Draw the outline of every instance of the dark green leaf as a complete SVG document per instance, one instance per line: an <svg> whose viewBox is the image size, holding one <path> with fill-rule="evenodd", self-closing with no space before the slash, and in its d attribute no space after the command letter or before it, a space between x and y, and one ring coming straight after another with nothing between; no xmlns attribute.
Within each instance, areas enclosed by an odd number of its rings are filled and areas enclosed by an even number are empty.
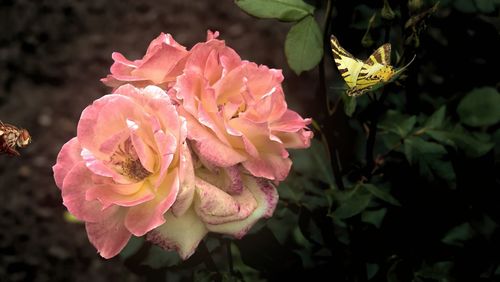
<svg viewBox="0 0 500 282"><path fill-rule="evenodd" d="M495 11L495 3L491 0L475 0L476 7L477 7L480 12L485 13L490 13Z"/></svg>
<svg viewBox="0 0 500 282"><path fill-rule="evenodd" d="M488 126L496 124L500 121L500 94L494 88L488 87L484 87L475 89L462 99L457 108L458 115L463 123L470 126Z"/></svg>
<svg viewBox="0 0 500 282"><path fill-rule="evenodd" d="M292 235L295 243L309 250L313 247L312 243L309 242L302 232L298 226L296 226L293 230Z"/></svg>
<svg viewBox="0 0 500 282"><path fill-rule="evenodd" d="M443 127L446 110L446 106L443 106L435 112L429 117L424 125L425 130L426 129L438 129Z"/></svg>
<svg viewBox="0 0 500 282"><path fill-rule="evenodd" d="M375 276L379 269L380 268L378 264L367 263L366 266L366 272L368 280L372 279Z"/></svg>
<svg viewBox="0 0 500 282"><path fill-rule="evenodd" d="M310 148L305 150L292 150L291 154L293 165L294 170L300 173L305 176L321 181L328 184L332 187L334 187L335 183L334 177L332 171L331 165L329 159L329 155L326 149L322 143L314 139L313 138Z"/></svg>
<svg viewBox="0 0 500 282"><path fill-rule="evenodd" d="M361 185L368 190L370 192L376 197L384 201L397 206L401 206L400 202L396 199L388 192L383 190L372 184L366 183L365 183Z"/></svg>
<svg viewBox="0 0 500 282"><path fill-rule="evenodd" d="M470 239L474 236L474 231L471 225L467 222L464 223L459 225L453 228L449 231L447 233L442 240L443 243L456 246L463 247L465 241L469 240Z"/></svg>
<svg viewBox="0 0 500 282"><path fill-rule="evenodd" d="M166 251L161 248L157 246L152 246L149 251L149 253L143 264L149 266L154 269L171 266L178 265L181 260L177 252L173 251Z"/></svg>
<svg viewBox="0 0 500 282"><path fill-rule="evenodd" d="M409 162L419 166L419 170L422 175L432 180L436 176L453 183L455 179L455 174L452 166L450 162L442 160L443 156L447 153L445 148L440 144L429 142L417 137L411 137L404 140L404 152Z"/></svg>
<svg viewBox="0 0 500 282"><path fill-rule="evenodd" d="M302 205L308 209L308 210L313 211L319 208L324 208L329 206L329 204L328 200L324 195L322 196L308 195L304 195L302 198Z"/></svg>
<svg viewBox="0 0 500 282"><path fill-rule="evenodd" d="M340 204L338 208L334 211L333 216L338 218L343 219L351 217L360 213L365 210L371 201L372 195L366 188L361 185L358 185L351 191L342 192L346 194L341 200L340 198Z"/></svg>
<svg viewBox="0 0 500 282"><path fill-rule="evenodd" d="M481 216L481 218L472 222L476 230L482 235L489 240L491 239L494 234L496 229L498 228L498 224L490 217L485 214Z"/></svg>
<svg viewBox="0 0 500 282"><path fill-rule="evenodd" d="M466 13L474 13L476 10L473 1L467 0L455 0L454 5L455 8L460 11Z"/></svg>
<svg viewBox="0 0 500 282"><path fill-rule="evenodd" d="M204 269L199 269L195 271L194 270L193 280L199 282L207 282L216 281L217 279L216 279L217 273L209 271L210 270ZM223 275L221 275L221 276L218 280L224 281Z"/></svg>
<svg viewBox="0 0 500 282"><path fill-rule="evenodd" d="M323 48L321 30L313 16L307 16L294 25L290 30L287 35L285 43L285 52L289 66L298 75L302 72L314 68L320 61L323 55Z"/></svg>
<svg viewBox="0 0 500 282"><path fill-rule="evenodd" d="M399 260L394 261L387 272L387 277L386 277L388 282L398 282L405 281L399 277L398 272L400 264L402 264L402 260L401 259L397 259Z"/></svg>
<svg viewBox="0 0 500 282"><path fill-rule="evenodd" d="M280 199L283 199L289 201L293 203L298 203L304 193L304 189L298 189L300 188L296 185L291 185L294 179L291 177L286 180L280 183L278 188L279 194Z"/></svg>
<svg viewBox="0 0 500 282"><path fill-rule="evenodd" d="M383 220L387 212L387 208L380 208L382 209L374 210L367 210L362 213L362 221L373 225L378 228L380 228Z"/></svg>
<svg viewBox="0 0 500 282"><path fill-rule="evenodd" d="M396 134L402 138L405 138L411 131L414 127L416 122L416 116L412 116L408 117L403 115L396 111L391 110L387 112L387 113L383 120L379 123L379 128Z"/></svg>
<svg viewBox="0 0 500 282"><path fill-rule="evenodd" d="M279 206L275 213L270 219L266 221L266 224L280 243L283 244L290 238L294 227L298 225L298 216L294 213L290 211L290 209L283 207Z"/></svg>
<svg viewBox="0 0 500 282"><path fill-rule="evenodd" d="M453 266L453 262L449 261L444 261L442 262L438 262L432 265L433 266L424 265L420 270L415 273L416 276L419 277L426 279L431 279L439 281L450 281L448 280L450 273L450 272Z"/></svg>
<svg viewBox="0 0 500 282"><path fill-rule="evenodd" d="M244 11L253 16L261 18L269 18L278 19L284 21L298 21L308 15L312 15L314 11L314 7L301 0L235 0L236 4Z"/></svg>
<svg viewBox="0 0 500 282"><path fill-rule="evenodd" d="M344 101L344 110L346 115L350 117L351 117L355 110L357 104L356 97L352 96L349 96L343 93L342 98Z"/></svg>
<svg viewBox="0 0 500 282"><path fill-rule="evenodd" d="M425 133L435 140L443 144L448 145L454 148L458 148L464 151L466 155L473 158L478 157L483 155L492 149L494 145L493 143L489 142L482 141L472 136L460 127L456 127L451 130L442 129L444 130L429 130Z"/></svg>
<svg viewBox="0 0 500 282"><path fill-rule="evenodd" d="M235 244L231 242L230 244L230 248L233 260L234 265L234 269L243 277L244 281L257 281L255 282L266 281L261 278L260 279L259 271L258 271L251 267L245 264L242 259L241 256L240 250L238 248Z"/></svg>
<svg viewBox="0 0 500 282"><path fill-rule="evenodd" d="M133 236L131 238L123 250L119 254L121 258L125 260L134 254L139 250L142 245L144 241L144 239Z"/></svg>

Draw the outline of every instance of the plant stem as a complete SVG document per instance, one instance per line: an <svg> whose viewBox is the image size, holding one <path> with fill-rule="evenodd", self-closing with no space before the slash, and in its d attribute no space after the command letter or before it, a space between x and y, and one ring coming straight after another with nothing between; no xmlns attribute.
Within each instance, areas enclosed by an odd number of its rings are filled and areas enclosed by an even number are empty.
<svg viewBox="0 0 500 282"><path fill-rule="evenodd" d="M199 249L203 258L204 262L206 266L210 271L215 273L214 277L214 281L222 281L222 276L217 267L206 245L205 241L201 241L199 245Z"/></svg>
<svg viewBox="0 0 500 282"><path fill-rule="evenodd" d="M332 11L332 1L328 0L327 3L324 19L323 30L323 46L325 51L323 57L320 62L318 67L319 75L319 89L320 101L325 101L326 105L326 110L325 114L322 118L321 123L324 127L325 137L327 140L330 148L327 148L330 154L330 161L333 171L334 176L338 189L344 190L344 186L343 184L339 161L339 154L336 146L330 146L338 143L334 141L334 130L332 126L333 123L329 120L333 112L330 101L327 94L325 67L325 57L329 49L328 47L329 29L331 21Z"/></svg>
<svg viewBox="0 0 500 282"><path fill-rule="evenodd" d="M225 241L227 254L229 267L229 272L231 276L232 277L233 277L235 272L234 271L234 267L232 254L231 249L231 241L228 239L223 240Z"/></svg>

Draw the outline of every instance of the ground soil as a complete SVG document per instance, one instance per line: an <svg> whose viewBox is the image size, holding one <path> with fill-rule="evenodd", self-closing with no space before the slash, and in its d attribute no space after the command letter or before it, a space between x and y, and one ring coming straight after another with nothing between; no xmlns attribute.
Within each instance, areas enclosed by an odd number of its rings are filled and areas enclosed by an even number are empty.
<svg viewBox="0 0 500 282"><path fill-rule="evenodd" d="M51 168L62 145L76 134L76 125L81 112L90 102L110 91L98 80L108 74L112 51L119 51L132 60L142 57L150 41L161 32L171 33L178 42L189 47L205 38L207 29L221 31L221 37L245 59L277 68L283 68L286 79L284 85L289 103L303 114L314 97L316 72L297 77L287 67L283 49L286 33L291 25L271 20L257 20L244 13L231 1L196 1L174 0L153 1L117 0L68 1L58 0L37 1L21 0L1 0L0 5L0 120L27 128L33 136L33 143L22 151L21 157L0 156L0 281L140 281L144 279L129 272L118 258L103 260L87 240L84 225L68 222L63 218L64 208L59 190L54 183Z"/></svg>

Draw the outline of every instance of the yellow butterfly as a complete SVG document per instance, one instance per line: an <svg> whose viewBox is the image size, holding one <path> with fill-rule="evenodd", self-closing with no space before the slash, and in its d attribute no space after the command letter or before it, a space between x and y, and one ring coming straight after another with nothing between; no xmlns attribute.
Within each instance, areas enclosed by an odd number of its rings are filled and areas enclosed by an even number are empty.
<svg viewBox="0 0 500 282"><path fill-rule="evenodd" d="M390 65L391 45L387 43L381 46L373 52L366 61L362 61L356 58L344 49L340 45L336 37L332 35L330 40L335 63L336 63L338 69L349 88L346 92L348 96L360 96L366 92L375 90L387 83L395 79L413 60L401 69L395 70L393 66Z"/></svg>

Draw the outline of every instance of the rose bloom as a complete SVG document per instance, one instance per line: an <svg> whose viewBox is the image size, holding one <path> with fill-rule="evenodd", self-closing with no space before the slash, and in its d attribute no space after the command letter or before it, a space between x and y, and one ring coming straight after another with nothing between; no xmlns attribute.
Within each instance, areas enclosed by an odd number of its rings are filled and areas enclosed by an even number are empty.
<svg viewBox="0 0 500 282"><path fill-rule="evenodd" d="M112 57L114 62L110 69L111 74L100 80L107 85L115 88L121 85L129 83L142 87L149 85L156 85L166 89L171 85L182 72L188 53L185 48L174 40L170 34L161 33L158 37L151 42L143 58L139 60L131 61L127 59L120 53L116 52L112 53Z"/></svg>
<svg viewBox="0 0 500 282"><path fill-rule="evenodd" d="M89 239L104 258L113 257L121 251L132 235L141 236L166 222L164 215L172 206L178 196L184 199L194 196L179 192L181 187L195 185L191 160L185 140L186 136L186 124L184 119L178 115L167 94L157 86L149 86L141 90L129 85L123 85L112 94L103 96L84 110L78 123L77 136L63 146L53 168L56 184L61 189L64 206L77 218L84 221ZM183 207L176 207L177 213L184 213ZM181 190L191 192L193 187Z"/></svg>
<svg viewBox="0 0 500 282"><path fill-rule="evenodd" d="M206 166L227 168L241 163L250 174L279 182L284 180L288 174L292 163L287 152L288 148L308 148L313 134L305 127L312 121L303 118L295 112L287 108L281 83L284 79L281 70L271 69L265 66L242 60L234 50L226 46L224 42L217 39L218 34L209 31L207 41L196 45L191 50L182 75L178 77L175 85L170 89L169 94L176 97L181 101L180 114L186 118L188 123L188 137L192 142L192 147Z"/></svg>

